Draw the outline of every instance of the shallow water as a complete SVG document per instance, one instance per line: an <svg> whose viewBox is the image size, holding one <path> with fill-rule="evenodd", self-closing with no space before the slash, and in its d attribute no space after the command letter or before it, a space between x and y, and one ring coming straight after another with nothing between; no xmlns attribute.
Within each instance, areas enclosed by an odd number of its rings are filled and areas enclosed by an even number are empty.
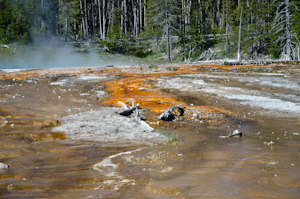
<svg viewBox="0 0 300 199"><path fill-rule="evenodd" d="M127 83L121 95L117 95L118 90L111 89L109 94L103 85L109 88L110 82L122 82L123 77L116 76L108 79L91 79L77 80L75 75L45 75L35 80L37 83L17 79L1 81L1 121L8 121L0 130L0 161L10 166L9 170L0 170L0 198L7 198L200 198L300 198L300 186L299 181L300 153L299 116L247 106L217 95L208 95L199 91L168 89L161 90L155 85L156 79L162 77L149 75L135 78L124 79ZM165 143L149 146L127 142L115 143L84 141L76 141L67 139L64 133L55 133L51 131L52 127L59 125L60 118L70 114L99 108L103 104L113 104L119 99L125 100L143 98L144 95L153 101L144 103L148 108L147 120L154 128L167 130L177 135L180 141L173 143ZM185 116L177 121L157 123L157 111L168 106L160 101L169 98L174 103L184 103L187 107ZM205 82L214 81L216 87L234 86L247 89L265 90L265 85L246 85L239 82L216 81L214 77L204 78ZM236 128L243 132L243 137L238 138L220 139L218 135L225 135ZM298 90L281 90L277 88L270 88L267 92L293 95L297 95ZM70 84L62 85L49 84L65 78L70 79ZM97 91L105 91L106 95L96 97ZM192 116L195 110L200 113L196 116ZM90 95L80 95L87 92ZM91 70L84 72L91 74ZM272 140L274 144L268 145Z"/></svg>

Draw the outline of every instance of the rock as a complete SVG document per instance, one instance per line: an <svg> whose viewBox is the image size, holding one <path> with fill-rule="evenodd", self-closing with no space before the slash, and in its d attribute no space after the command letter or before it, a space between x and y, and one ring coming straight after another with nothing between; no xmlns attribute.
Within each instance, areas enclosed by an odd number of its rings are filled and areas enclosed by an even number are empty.
<svg viewBox="0 0 300 199"><path fill-rule="evenodd" d="M177 109L177 113L175 113L177 117L178 116L182 116L184 113L184 108L181 107L184 105L174 105L162 114L159 117L159 119L166 121L171 121L176 118L175 117L175 116L173 112Z"/></svg>
<svg viewBox="0 0 300 199"><path fill-rule="evenodd" d="M237 137L235 138L240 137L242 136L242 132L238 131L240 130L236 130L231 133L230 131L229 135L225 136L219 136L219 138L224 138Z"/></svg>
<svg viewBox="0 0 300 199"><path fill-rule="evenodd" d="M0 169L8 169L9 166L3 163L0 163Z"/></svg>

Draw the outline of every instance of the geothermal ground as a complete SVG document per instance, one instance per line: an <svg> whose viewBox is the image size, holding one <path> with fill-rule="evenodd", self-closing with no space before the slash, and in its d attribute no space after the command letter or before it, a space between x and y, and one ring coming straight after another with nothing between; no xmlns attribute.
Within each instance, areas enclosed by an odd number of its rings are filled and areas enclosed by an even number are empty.
<svg viewBox="0 0 300 199"><path fill-rule="evenodd" d="M0 162L10 166L0 170L0 198L179 198L300 198L300 121L300 65L240 66L202 65L166 65L152 66L141 65L129 67L43 69L16 71L0 71L0 136ZM140 114L147 117L145 122L137 120L134 113L130 116L121 116L115 113L122 111L121 102L131 105L133 101L140 103ZM172 106L180 104L186 107L184 115L168 122L157 119L159 115ZM242 131L243 136L225 138L228 133L236 130Z"/></svg>

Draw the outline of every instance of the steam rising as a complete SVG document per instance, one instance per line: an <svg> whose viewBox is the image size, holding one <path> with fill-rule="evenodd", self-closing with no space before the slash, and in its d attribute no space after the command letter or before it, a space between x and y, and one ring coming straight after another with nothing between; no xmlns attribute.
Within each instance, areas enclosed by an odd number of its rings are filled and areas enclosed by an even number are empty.
<svg viewBox="0 0 300 199"><path fill-rule="evenodd" d="M55 47L51 46L41 45L37 47L35 45L34 47L30 46L16 47L16 53L9 56L4 57L3 55L0 55L0 69L26 69L49 68L74 67L104 67L109 65L120 66L127 66L131 65L138 64L138 62L133 62L131 58L118 55L109 54L100 52L99 46L91 49L88 53L81 48L76 49L72 47L62 46L57 46ZM13 51L15 47L11 47L7 49L8 52Z"/></svg>

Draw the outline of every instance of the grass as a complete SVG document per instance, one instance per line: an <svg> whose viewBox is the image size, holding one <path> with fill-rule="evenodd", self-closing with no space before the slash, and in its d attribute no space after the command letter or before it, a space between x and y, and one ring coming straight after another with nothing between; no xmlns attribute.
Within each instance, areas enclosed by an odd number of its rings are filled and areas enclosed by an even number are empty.
<svg viewBox="0 0 300 199"><path fill-rule="evenodd" d="M254 72L259 73L267 72L263 69L261 68L254 70Z"/></svg>
<svg viewBox="0 0 300 199"><path fill-rule="evenodd" d="M169 67L164 68L168 71L172 71L172 69L173 68Z"/></svg>
<svg viewBox="0 0 300 199"><path fill-rule="evenodd" d="M157 58L161 57L163 56L159 53L160 54L153 53L146 56L147 59L159 59Z"/></svg>
<svg viewBox="0 0 300 199"><path fill-rule="evenodd" d="M159 67L156 65L151 64L148 68L151 69L155 69Z"/></svg>
<svg viewBox="0 0 300 199"><path fill-rule="evenodd" d="M169 143L178 141L178 140L177 136L170 133L169 131L164 130L160 132L160 133L166 137L167 137L167 142L169 142Z"/></svg>
<svg viewBox="0 0 300 199"><path fill-rule="evenodd" d="M230 63L229 63L225 61L224 64L224 66L230 66Z"/></svg>
<svg viewBox="0 0 300 199"><path fill-rule="evenodd" d="M268 165L264 165L263 168L264 173L265 172L272 171L274 169Z"/></svg>

